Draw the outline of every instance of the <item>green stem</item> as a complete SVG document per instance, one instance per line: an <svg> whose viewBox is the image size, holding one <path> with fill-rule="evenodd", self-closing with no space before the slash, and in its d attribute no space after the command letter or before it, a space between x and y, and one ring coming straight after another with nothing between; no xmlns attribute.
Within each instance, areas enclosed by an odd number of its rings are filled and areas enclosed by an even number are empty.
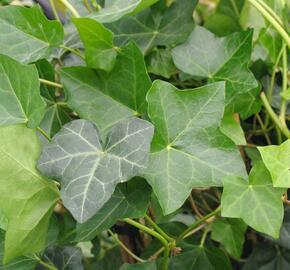
<svg viewBox="0 0 290 270"><path fill-rule="evenodd" d="M268 6L265 2L262 1L264 0L256 0L273 18L283 27L283 23L280 17L274 12L272 8Z"/></svg>
<svg viewBox="0 0 290 270"><path fill-rule="evenodd" d="M58 270L55 266L45 262L40 259L42 258L38 257L35 253L34 256L37 262L43 266L50 270Z"/></svg>
<svg viewBox="0 0 290 270"><path fill-rule="evenodd" d="M256 117L263 131L263 133L268 144L270 145L272 144L269 136L267 132L267 129L261 118L259 114L257 112Z"/></svg>
<svg viewBox="0 0 290 270"><path fill-rule="evenodd" d="M268 113L276 125L286 137L290 139L290 132L286 125L283 124L280 120L276 114L273 110L266 97L264 92L261 92L260 97L265 108Z"/></svg>
<svg viewBox="0 0 290 270"><path fill-rule="evenodd" d="M115 242L121 246L123 250L124 250L133 258L137 261L142 263L147 262L136 255L121 241L120 240L111 230L108 230L108 231L115 241Z"/></svg>
<svg viewBox="0 0 290 270"><path fill-rule="evenodd" d="M147 214L144 216L147 222L161 235L169 242L173 242L176 240L171 237L158 226Z"/></svg>
<svg viewBox="0 0 290 270"><path fill-rule="evenodd" d="M157 232L129 218L124 218L123 221L141 230L158 239L162 244L164 248L164 252L163 261L161 269L164 270L168 270L168 266L169 260L170 251L169 244L165 238Z"/></svg>
<svg viewBox="0 0 290 270"><path fill-rule="evenodd" d="M63 88L63 86L61 84L57 83L47 80L40 78L39 77L39 81L44 84L58 88Z"/></svg>
<svg viewBox="0 0 290 270"><path fill-rule="evenodd" d="M49 141L51 141L51 139L49 135L40 127L35 128Z"/></svg>
<svg viewBox="0 0 290 270"><path fill-rule="evenodd" d="M72 14L74 17L79 18L80 16L80 15L76 9L72 6L68 0L59 0Z"/></svg>
<svg viewBox="0 0 290 270"><path fill-rule="evenodd" d="M266 9L255 0L248 0L264 17L279 33L285 41L288 47L290 48L290 38L288 34L284 29L271 15Z"/></svg>
<svg viewBox="0 0 290 270"><path fill-rule="evenodd" d="M90 13L94 12L93 11L93 10L89 2L89 0L83 0L85 6L89 12Z"/></svg>
<svg viewBox="0 0 290 270"><path fill-rule="evenodd" d="M210 230L208 229L210 228L205 228L205 229L202 235L201 239L200 246L203 247L207 236Z"/></svg>
<svg viewBox="0 0 290 270"><path fill-rule="evenodd" d="M287 91L288 83L288 76L287 53L287 48L285 47L283 51L283 56L282 60L283 64L283 72L282 70L283 77L282 88L282 92L286 92ZM286 122L285 118L287 106L287 100L283 98L283 95L281 98L281 108L279 118L283 125L286 126Z"/></svg>
<svg viewBox="0 0 290 270"><path fill-rule="evenodd" d="M221 207L219 207L207 215L202 218L198 220L190 226L183 232L179 235L177 240L181 240L185 238L187 234L188 234L193 230L200 226L201 224L205 222L212 217L217 215L221 210Z"/></svg>
<svg viewBox="0 0 290 270"><path fill-rule="evenodd" d="M64 45L60 45L59 47L68 51L76 55L82 59L83 60L85 60L85 58L81 53L74 49L66 46Z"/></svg>
<svg viewBox="0 0 290 270"><path fill-rule="evenodd" d="M50 5L54 16L57 21L61 22L61 21L56 8L55 5L54 0L48 0L50 1Z"/></svg>

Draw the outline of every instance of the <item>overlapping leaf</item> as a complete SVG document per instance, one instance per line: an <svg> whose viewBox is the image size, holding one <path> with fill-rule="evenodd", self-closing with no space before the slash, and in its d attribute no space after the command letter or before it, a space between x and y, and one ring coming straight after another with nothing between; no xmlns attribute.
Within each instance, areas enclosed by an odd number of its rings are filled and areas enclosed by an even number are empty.
<svg viewBox="0 0 290 270"><path fill-rule="evenodd" d="M278 146L273 145L262 147L257 147L262 157L263 161L265 165L269 171L272 177L273 185L276 187L281 187L290 188L290 170L289 172L290 166L290 139Z"/></svg>
<svg viewBox="0 0 290 270"><path fill-rule="evenodd" d="M264 165L260 162L254 166L250 173L248 181L238 177L227 177L223 179L224 190L221 201L222 209L222 216L227 217L238 218L242 219L251 227L260 232L270 235L275 238L279 237L280 228L282 223L284 210L281 197L285 190L280 188L274 188L272 184L271 177Z"/></svg>
<svg viewBox="0 0 290 270"><path fill-rule="evenodd" d="M166 46L180 43L184 41L192 30L194 25L193 22L193 11L197 1L193 0L174 1L169 8L164 10L158 5L153 6L151 9L147 9L133 17L124 18L114 23L107 25L115 34L116 43L119 45L126 44L129 40L133 40L137 43L144 53L148 52L152 48L157 45L164 45Z"/></svg>
<svg viewBox="0 0 290 270"><path fill-rule="evenodd" d="M214 240L219 242L224 245L225 249L233 256L237 258L239 258L241 255L244 243L244 235L247 228L247 225L240 219L220 219L216 221L215 221L212 227L211 238Z"/></svg>
<svg viewBox="0 0 290 270"><path fill-rule="evenodd" d="M61 80L65 87L67 94L67 102L70 108L77 112L82 118L90 120L97 124L98 128L102 131L107 129L116 123L126 118L145 113L147 108L145 97L147 92L151 86L151 82L147 74L142 54L134 43L129 43L127 46L123 47L121 52L118 56L114 68L109 74L100 72L97 74L93 70L83 67L73 67L61 69Z"/></svg>
<svg viewBox="0 0 290 270"><path fill-rule="evenodd" d="M60 180L62 187L61 194L64 204L71 212L78 222L83 223L93 216L110 198L114 191L115 187L118 183L127 181L140 173L145 168L151 139L153 134L153 127L149 122L135 118L124 121L113 127L109 132L105 143L102 144L100 136L98 131L94 124L85 120L79 120L73 121L65 125L58 134L56 134L51 143L45 146L39 161L38 167L45 175Z"/></svg>
<svg viewBox="0 0 290 270"><path fill-rule="evenodd" d="M119 185L110 199L98 212L95 216L86 222L82 224L77 224L77 230L76 241L87 241L91 240L99 233L113 226L119 219L128 218L138 218L143 216L147 209L150 198L151 192L150 186L139 178L135 178L137 179L132 180L127 183Z"/></svg>
<svg viewBox="0 0 290 270"><path fill-rule="evenodd" d="M87 64L89 67L102 69L106 71L110 71L114 66L117 54L117 50L113 43L113 33L98 22L92 19L86 18L78 18L73 20L74 23L77 28L83 43L85 47L85 55Z"/></svg>
<svg viewBox="0 0 290 270"><path fill-rule="evenodd" d="M35 168L37 159L40 153L40 145L35 131L22 125L14 125L16 126L0 127L0 139L1 143L0 148L0 190L1 194L0 201L0 207L8 221L8 225L5 237L5 241L4 262L8 262L17 257L35 252L41 251L44 246L46 238L46 233L48 228L50 216L59 197L58 191L55 184L46 180Z"/></svg>
<svg viewBox="0 0 290 270"><path fill-rule="evenodd" d="M226 81L226 105L231 105L235 112L241 113L242 117L246 117L250 115L260 107L254 102L258 93L257 90L258 84L253 74L249 71L248 67L250 59L252 47L252 30L237 33L221 38L216 38L212 33L201 27L197 26L193 31L187 41L183 44L175 48L172 53L174 62L179 69L186 73L202 78L207 78L212 81Z"/></svg>
<svg viewBox="0 0 290 270"><path fill-rule="evenodd" d="M10 125L22 123L26 123L30 127L37 127L41 120L44 114L45 104L40 95L38 76L37 69L31 65L23 65L5 55L0 55L0 125Z"/></svg>
<svg viewBox="0 0 290 270"><path fill-rule="evenodd" d="M184 90L180 91L170 84L162 81L155 81L147 96L149 107L148 111L150 118L155 126L155 134L152 145L149 165L145 172L145 176L155 192L165 214L169 214L179 208L189 195L193 187L222 186L221 178L227 175L236 175L245 176L246 174L242 160L233 142L220 132L219 128L220 122L223 116L224 104L224 83L215 83L196 89Z"/></svg>
<svg viewBox="0 0 290 270"><path fill-rule="evenodd" d="M49 21L43 14L39 6L35 6L31 8L27 8L19 6L9 6L0 8L0 54L5 54L23 63L29 63L42 58L48 57L51 52L53 47L56 47L62 43L63 39L63 30L61 24L56 21Z"/></svg>

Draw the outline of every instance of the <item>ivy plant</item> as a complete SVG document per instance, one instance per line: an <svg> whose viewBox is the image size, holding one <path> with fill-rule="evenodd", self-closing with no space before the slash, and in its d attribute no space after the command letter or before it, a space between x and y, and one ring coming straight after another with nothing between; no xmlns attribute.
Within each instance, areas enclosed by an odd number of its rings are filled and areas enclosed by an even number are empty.
<svg viewBox="0 0 290 270"><path fill-rule="evenodd" d="M284 0L222 0L218 1L174 0L64 0L12 1L0 1L0 269L13 270L180 270L249 270L253 269L286 270L290 268L290 213L288 196L290 185L290 122L289 53L290 44L289 27L289 3Z"/></svg>

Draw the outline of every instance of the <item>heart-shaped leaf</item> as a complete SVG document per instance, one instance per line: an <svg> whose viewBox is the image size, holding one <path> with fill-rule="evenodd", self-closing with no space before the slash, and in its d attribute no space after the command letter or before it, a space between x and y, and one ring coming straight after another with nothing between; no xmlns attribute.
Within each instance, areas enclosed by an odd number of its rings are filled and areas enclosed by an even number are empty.
<svg viewBox="0 0 290 270"><path fill-rule="evenodd" d="M211 32L197 25L185 43L173 49L172 53L174 62L179 69L188 74L202 78L208 78L212 81L226 81L226 105L231 104L234 108L235 112L240 112L244 118L249 115L258 108L255 102L255 98L258 93L257 90L258 84L253 74L249 71L248 67L250 59L252 46L252 40L253 30L248 30L243 32L235 33L225 37L219 38L215 37Z"/></svg>
<svg viewBox="0 0 290 270"><path fill-rule="evenodd" d="M113 127L108 133L105 144L101 142L100 135L95 125L89 121L83 120L75 120L65 125L54 137L51 143L44 147L37 167L47 176L53 178L60 180L62 187L61 194L64 204L71 212L78 222L83 223L93 216L109 199L113 193L117 184L126 181L139 174L145 168L151 140L153 133L153 127L149 122L136 118L132 118L121 122Z"/></svg>
<svg viewBox="0 0 290 270"><path fill-rule="evenodd" d="M38 126L44 114L45 107L45 103L40 95L38 76L37 68L31 65L23 65L5 55L0 55L0 125L10 125L22 123L27 123L28 126L32 128Z"/></svg>
<svg viewBox="0 0 290 270"><path fill-rule="evenodd" d="M39 6L36 6L29 8L17 6L0 7L0 54L5 54L23 63L29 63L48 56L51 52L53 47L56 47L62 43L64 35L62 27L60 23L56 21L51 21L46 18L42 12Z"/></svg>
<svg viewBox="0 0 290 270"><path fill-rule="evenodd" d="M270 175L262 162L260 162L255 164L249 175L249 181L243 179L238 177L227 177L223 179L224 190L222 196L221 202L222 208L222 216L226 217L239 218L243 219L247 224L256 230L270 235L275 238L279 237L280 228L283 220L283 216L284 212L282 200L282 194L286 191L283 189L273 187Z"/></svg>
<svg viewBox="0 0 290 270"><path fill-rule="evenodd" d="M227 175L236 175L245 176L246 174L244 165L240 156L239 152L233 142L223 134L219 129L220 122L223 116L224 106L224 83L220 82L208 85L197 89L179 90L169 83L161 81L155 81L147 96L149 107L148 111L150 118L155 126L155 133L152 145L149 164L144 176L149 182L158 198L159 201L165 214L169 214L179 208L184 202L189 195L193 187L197 187L222 186L221 179Z"/></svg>

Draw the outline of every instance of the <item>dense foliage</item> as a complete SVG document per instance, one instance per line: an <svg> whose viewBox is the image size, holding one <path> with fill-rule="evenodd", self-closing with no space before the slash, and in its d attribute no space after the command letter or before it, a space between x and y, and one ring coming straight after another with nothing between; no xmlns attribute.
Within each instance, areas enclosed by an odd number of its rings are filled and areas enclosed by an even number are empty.
<svg viewBox="0 0 290 270"><path fill-rule="evenodd" d="M0 0L0 269L11 270L49 269L54 270L168 270L228 270L232 269L255 270L290 270L290 210L287 190L290 186L290 131L287 126L290 119L289 60L289 3L285 0L107 0L51 0L35 2Z"/></svg>

